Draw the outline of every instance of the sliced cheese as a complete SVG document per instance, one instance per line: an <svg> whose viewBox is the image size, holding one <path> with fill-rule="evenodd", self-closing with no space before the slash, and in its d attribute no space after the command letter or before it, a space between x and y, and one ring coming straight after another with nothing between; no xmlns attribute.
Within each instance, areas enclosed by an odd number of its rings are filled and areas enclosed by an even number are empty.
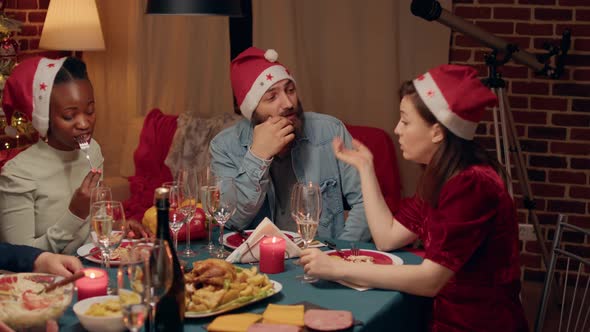
<svg viewBox="0 0 590 332"><path fill-rule="evenodd" d="M249 326L259 321L263 317L258 314L246 313L238 314L224 315L216 317L207 327L207 331L220 332L246 332Z"/></svg>
<svg viewBox="0 0 590 332"><path fill-rule="evenodd" d="M281 324L285 324L299 326L304 326L304 305L285 305L269 304L263 314L263 322L268 323Z"/></svg>

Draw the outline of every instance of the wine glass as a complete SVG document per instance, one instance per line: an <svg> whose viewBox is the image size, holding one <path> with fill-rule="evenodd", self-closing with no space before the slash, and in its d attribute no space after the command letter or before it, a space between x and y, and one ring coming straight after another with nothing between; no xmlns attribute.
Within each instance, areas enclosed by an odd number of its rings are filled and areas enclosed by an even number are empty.
<svg viewBox="0 0 590 332"><path fill-rule="evenodd" d="M93 239L95 245L100 249L104 266L108 269L110 268L110 258L113 251L120 245L128 230L128 225L125 219L125 214L121 202L115 201L100 201L92 203L90 212L91 220L91 226L96 235ZM108 291L110 295L114 290L109 280Z"/></svg>
<svg viewBox="0 0 590 332"><path fill-rule="evenodd" d="M129 255L121 260L117 273L117 293L119 297L124 324L131 332L136 332L143 327L146 318L148 314L149 302L148 295L149 295L147 286L149 286L147 268L147 263L142 254L141 248L137 247L130 250Z"/></svg>
<svg viewBox="0 0 590 332"><path fill-rule="evenodd" d="M146 287L147 293L146 298L150 308L149 320L151 329L155 331L155 326L156 306L161 297L168 292L173 282L174 268L171 248L166 240L160 239L154 239L139 243L135 247L139 250L146 265Z"/></svg>
<svg viewBox="0 0 590 332"><path fill-rule="evenodd" d="M216 256L218 258L224 258L228 256L229 252L223 248L223 237L224 225L231 217L235 213L237 204L237 193L234 180L233 178L225 177L216 177L214 181L214 185L207 190L207 207L210 213L220 226L220 231L219 240L220 246Z"/></svg>
<svg viewBox="0 0 590 332"><path fill-rule="evenodd" d="M112 201L112 195L111 188L106 185L101 179L97 184L97 186L92 189L90 193L90 207L93 203L101 201ZM94 231L91 235L94 242L96 238L96 234ZM101 260L101 268L105 268L104 260Z"/></svg>
<svg viewBox="0 0 590 332"><path fill-rule="evenodd" d="M210 213L207 207L207 192L209 188L213 187L215 182L215 178L212 173L210 167L206 167L198 173L199 194L199 198L203 210L207 219L206 224L208 231L208 243L204 248L211 254L216 251L217 248L213 241L212 233L214 225L212 222L213 218Z"/></svg>
<svg viewBox="0 0 590 332"><path fill-rule="evenodd" d="M307 249L310 243L314 238L316 234L322 209L321 198L321 192L319 186L311 182L294 185L291 196L291 215L297 224L298 232L302 238L304 246L303 249ZM303 282L310 283L316 282L318 279L314 277L304 274L301 279Z"/></svg>
<svg viewBox="0 0 590 332"><path fill-rule="evenodd" d="M189 258L196 256L197 252L191 249L190 226L192 220L195 214L197 207L197 200L196 202L198 185L197 178L197 174L194 170L186 168L181 168L178 173L177 180L181 187L182 193L183 191L184 200L181 205L180 209L186 217L185 226L186 224L186 245L184 250L180 254L181 257Z"/></svg>
<svg viewBox="0 0 590 332"><path fill-rule="evenodd" d="M183 187L183 184L177 181L171 182L164 182L163 187L169 188L169 201L170 205L169 212L169 225L171 232L172 230L174 245L174 250L178 253L178 233L182 226L187 220L186 210L182 208L185 199Z"/></svg>

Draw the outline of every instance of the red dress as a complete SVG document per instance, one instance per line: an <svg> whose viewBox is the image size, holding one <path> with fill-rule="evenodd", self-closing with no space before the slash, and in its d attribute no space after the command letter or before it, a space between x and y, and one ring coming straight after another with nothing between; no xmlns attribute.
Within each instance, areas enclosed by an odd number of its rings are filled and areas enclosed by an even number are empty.
<svg viewBox="0 0 590 332"><path fill-rule="evenodd" d="M490 166L471 166L449 180L443 187L440 194L438 206L435 210L423 201L415 197L403 200L395 217L399 222L422 239L425 249L425 258L442 265L456 273L433 300L431 331L528 331L528 326L519 297L520 287L520 272L518 238L518 227L513 202L498 174Z"/></svg>

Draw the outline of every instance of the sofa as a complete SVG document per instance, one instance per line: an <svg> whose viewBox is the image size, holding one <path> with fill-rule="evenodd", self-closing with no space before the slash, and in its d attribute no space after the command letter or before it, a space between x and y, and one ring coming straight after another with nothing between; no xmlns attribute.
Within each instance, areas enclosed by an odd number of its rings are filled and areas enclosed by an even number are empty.
<svg viewBox="0 0 590 332"><path fill-rule="evenodd" d="M172 175L169 169L164 162L173 141L174 134L177 128L177 115L168 115L163 113L158 109L153 109L145 117L132 120L129 126L129 136L124 144L120 170L122 176L107 178L106 182L113 188L113 195L116 199L123 200L127 216L131 219L141 220L145 211L152 206L152 202L154 189L166 181L172 181ZM401 198L401 187L395 149L390 136L382 129L371 127L351 125L347 124L347 128L353 137L365 144L373 152L375 168L385 200L392 211L396 211ZM135 134L139 131L137 127L141 125L141 131L139 135ZM133 160L126 156L133 155Z"/></svg>

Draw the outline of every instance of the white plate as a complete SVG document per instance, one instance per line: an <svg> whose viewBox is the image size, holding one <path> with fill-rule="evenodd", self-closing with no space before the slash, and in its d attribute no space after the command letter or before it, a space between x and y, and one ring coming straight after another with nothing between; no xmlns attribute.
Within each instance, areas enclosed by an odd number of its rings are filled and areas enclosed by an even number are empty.
<svg viewBox="0 0 590 332"><path fill-rule="evenodd" d="M369 256L374 258L376 264L382 264L389 265L387 264L398 265L403 265L404 263L403 259L398 256L394 254L379 251L375 250L364 249L360 249L360 255L364 255ZM351 249L340 249L341 252L346 256L350 255ZM336 250L329 250L324 252L329 255L337 255Z"/></svg>
<svg viewBox="0 0 590 332"><path fill-rule="evenodd" d="M88 255L96 246L92 243L88 243L78 248L77 253L78 256L83 257L87 260L95 263L100 264L102 263L102 259L98 258L93 255ZM119 265L119 261L120 260L116 259L115 260L111 260L110 264L112 267L117 266ZM121 244L122 245L128 245L133 242L124 240Z"/></svg>
<svg viewBox="0 0 590 332"><path fill-rule="evenodd" d="M240 305L233 306L219 310L215 311L207 312L201 313L203 312L191 312L189 311L185 312L185 318L200 318L213 316L240 308L250 304L255 303L272 296L278 293L282 290L282 284L274 280L270 280L271 284L272 282L274 292L273 292L268 295L264 297L254 299L251 301L239 304Z"/></svg>
<svg viewBox="0 0 590 332"><path fill-rule="evenodd" d="M228 238L232 237L234 240L237 236L237 238L242 239L241 238L237 232L231 232L223 235L223 242L225 246L232 249L236 249L239 245L235 245L238 244L234 242L230 243L228 242ZM298 233L287 231L282 231L284 234L289 236L292 238L293 242L298 243L301 239L301 238ZM255 230L245 230L246 234L250 234Z"/></svg>

